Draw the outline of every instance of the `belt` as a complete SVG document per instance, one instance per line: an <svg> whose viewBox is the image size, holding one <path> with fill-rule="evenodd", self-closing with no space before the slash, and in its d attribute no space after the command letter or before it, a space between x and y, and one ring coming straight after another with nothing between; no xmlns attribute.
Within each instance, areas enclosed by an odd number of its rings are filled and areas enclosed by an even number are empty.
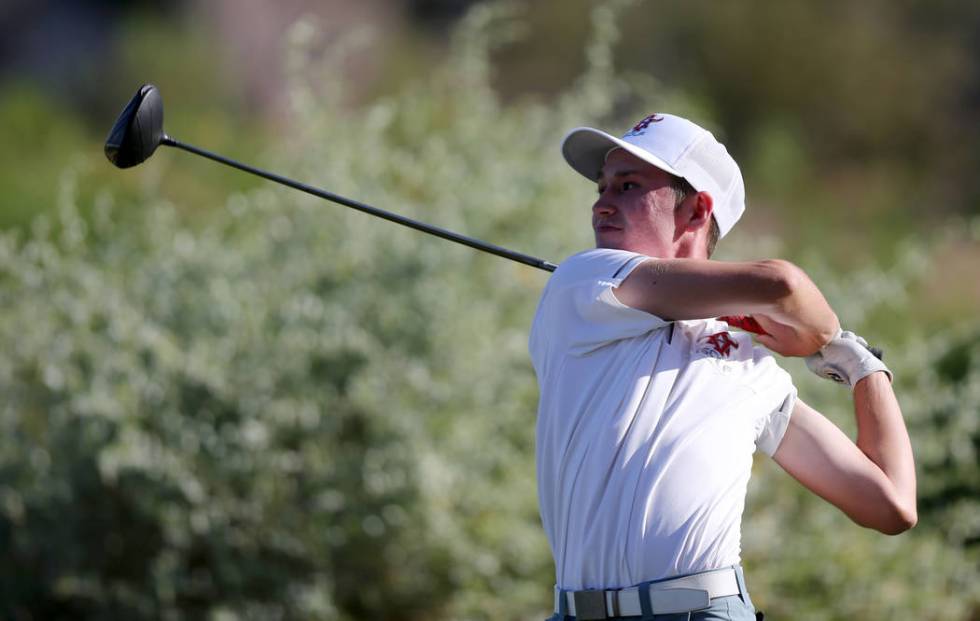
<svg viewBox="0 0 980 621"><path fill-rule="evenodd" d="M667 614L689 612L708 607L711 599L740 594L739 583L734 566L667 580L640 584L636 586L617 590L599 590L565 591L555 588L555 612L573 616L579 621L598 620L613 617L640 616L644 614L641 598L645 590L649 601L650 614ZM561 598L565 599L564 611L561 610Z"/></svg>

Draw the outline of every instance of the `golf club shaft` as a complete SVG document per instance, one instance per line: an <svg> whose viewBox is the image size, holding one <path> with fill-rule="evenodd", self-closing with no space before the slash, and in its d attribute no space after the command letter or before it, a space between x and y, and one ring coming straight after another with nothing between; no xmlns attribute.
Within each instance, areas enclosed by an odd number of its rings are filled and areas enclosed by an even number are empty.
<svg viewBox="0 0 980 621"><path fill-rule="evenodd" d="M164 134L161 144L181 149L259 176L321 198L460 244L550 272L556 269L557 265L548 261L481 241L438 227L420 222L296 181L231 159L177 140Z"/></svg>

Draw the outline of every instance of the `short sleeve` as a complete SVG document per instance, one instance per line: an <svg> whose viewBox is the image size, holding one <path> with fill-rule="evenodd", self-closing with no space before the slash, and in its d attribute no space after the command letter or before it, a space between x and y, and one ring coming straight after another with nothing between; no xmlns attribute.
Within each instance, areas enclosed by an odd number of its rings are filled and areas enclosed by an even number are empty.
<svg viewBox="0 0 980 621"><path fill-rule="evenodd" d="M619 301L613 291L634 269L649 257L635 253L610 249L596 249L577 254L562 262L549 282L543 295L532 328L531 342L532 356L536 347L557 348L573 355L582 355L613 341L642 335L665 326L669 323L654 315L628 306Z"/></svg>
<svg viewBox="0 0 980 621"><path fill-rule="evenodd" d="M790 386L791 389L779 407L772 411L761 420L760 431L756 440L756 445L759 450L772 457L778 449L789 423L792 412L795 405L797 394L795 387Z"/></svg>

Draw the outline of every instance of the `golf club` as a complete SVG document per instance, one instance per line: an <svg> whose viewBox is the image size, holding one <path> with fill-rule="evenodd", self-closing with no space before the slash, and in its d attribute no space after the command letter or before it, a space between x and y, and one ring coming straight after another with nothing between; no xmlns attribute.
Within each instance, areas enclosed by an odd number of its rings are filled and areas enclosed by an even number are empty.
<svg viewBox="0 0 980 621"><path fill-rule="evenodd" d="M174 147L212 160L339 204L454 242L550 272L556 269L557 265L548 261L491 244L371 206L231 159L177 140L163 132L163 101L158 89L153 84L144 84L139 89L120 114L109 133L104 150L109 161L119 168L128 168L138 165L150 157L159 145Z"/></svg>
<svg viewBox="0 0 980 621"><path fill-rule="evenodd" d="M442 238L549 272L555 271L557 265L548 261L491 244L371 206L231 159L177 140L163 132L163 102L158 90L153 84L143 84L120 114L110 132L103 149L109 161L119 168L128 168L138 165L150 157L159 145L174 147L212 160L339 204ZM731 325L760 334L761 327L744 322ZM882 351L877 348L869 348L878 358L882 358Z"/></svg>

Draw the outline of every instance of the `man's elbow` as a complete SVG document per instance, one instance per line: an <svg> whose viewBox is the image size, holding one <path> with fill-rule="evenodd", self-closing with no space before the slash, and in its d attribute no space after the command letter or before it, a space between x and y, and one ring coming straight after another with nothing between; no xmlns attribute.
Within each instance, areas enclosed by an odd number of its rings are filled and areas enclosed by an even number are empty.
<svg viewBox="0 0 980 621"><path fill-rule="evenodd" d="M914 527L917 523L917 510L913 502L910 507L898 508L895 513L892 523L889 529L880 531L885 534L892 535L900 534Z"/></svg>
<svg viewBox="0 0 980 621"><path fill-rule="evenodd" d="M895 504L888 507L887 511L880 514L873 521L869 521L861 525L872 528L886 535L898 535L914 527L917 523L917 510L914 501L905 505Z"/></svg>

